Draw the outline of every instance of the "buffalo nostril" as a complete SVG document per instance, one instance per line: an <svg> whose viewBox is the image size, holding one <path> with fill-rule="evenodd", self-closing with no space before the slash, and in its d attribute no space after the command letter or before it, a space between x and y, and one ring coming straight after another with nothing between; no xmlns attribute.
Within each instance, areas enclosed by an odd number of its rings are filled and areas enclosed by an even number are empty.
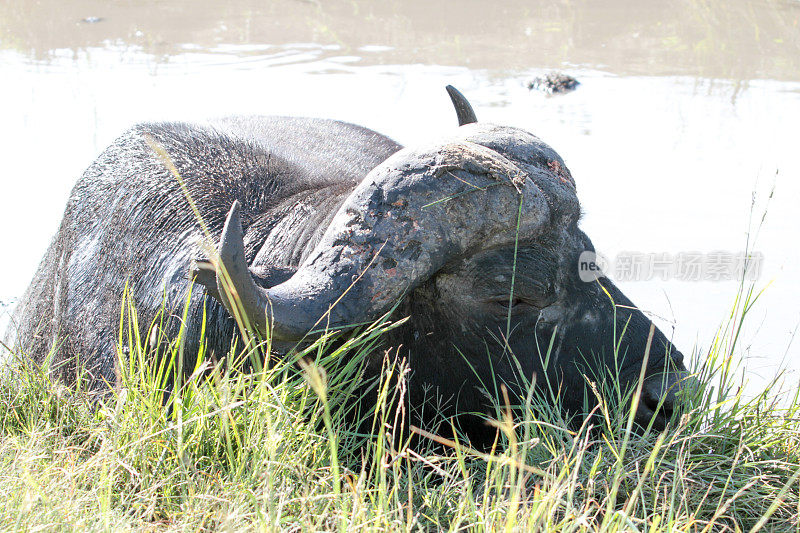
<svg viewBox="0 0 800 533"><path fill-rule="evenodd" d="M642 390L642 399L640 400L655 416L660 415L667 419L671 417L675 407L675 395L667 391L666 395L656 383L645 384L645 386Z"/></svg>
<svg viewBox="0 0 800 533"><path fill-rule="evenodd" d="M671 361L675 366L679 370L685 370L684 361L684 357L682 353L678 351L676 351L670 354Z"/></svg>
<svg viewBox="0 0 800 533"><path fill-rule="evenodd" d="M644 423L649 423L652 418L655 427L662 430L667 421L673 416L676 406L675 382L662 375L660 376L653 376L645 381L643 386L640 401L640 406L639 413Z"/></svg>
<svg viewBox="0 0 800 533"><path fill-rule="evenodd" d="M674 396L670 394L665 395L653 394L648 394L643 397L643 400L646 406L656 415L661 415L666 419L670 419L674 411Z"/></svg>

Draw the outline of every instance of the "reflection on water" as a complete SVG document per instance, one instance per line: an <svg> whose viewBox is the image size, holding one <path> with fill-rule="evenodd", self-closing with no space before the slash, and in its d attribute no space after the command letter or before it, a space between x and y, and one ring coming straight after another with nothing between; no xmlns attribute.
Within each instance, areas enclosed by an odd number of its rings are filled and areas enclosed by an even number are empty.
<svg viewBox="0 0 800 533"><path fill-rule="evenodd" d="M353 56L372 64L398 63L453 64L500 71L570 65L600 67L620 75L688 75L735 80L758 78L796 81L800 68L798 21L800 10L797 0L666 1L612 0L602 2L557 0L485 2L481 0L454 2L422 0L391 0L376 2L363 0L283 1L241 0L227 3L210 0L130 1L85 0L75 2L7 0L0 6L0 39L4 48L12 48L41 61L50 58L56 49L83 50L115 44L147 54L162 63L185 52L187 48L225 54L235 45L239 56L258 55L281 43L311 43L333 46L328 55ZM92 25L81 21L89 16L102 18Z"/></svg>
<svg viewBox="0 0 800 533"><path fill-rule="evenodd" d="M800 165L796 149L800 102L800 1L724 2L502 2L323 2L242 0L234 2L70 2L8 0L0 5L0 133L2 184L0 199L0 236L13 261L4 261L0 298L4 303L21 294L56 228L74 180L99 151L131 124L146 120L196 120L227 114L282 114L332 117L366 125L411 145L452 130L456 119L442 87L451 82L469 96L480 119L519 126L536 133L559 151L573 171L585 213L582 224L599 250L612 257L622 252L660 253L741 251L746 244L749 216L759 220L771 190L776 189L755 247L765 255L762 283L774 280L747 331L751 369L767 377L787 352L790 366L800 369L800 348L788 345L800 320L800 254L792 243L800 225ZM709 342L733 301L736 284L653 279L620 284L634 301L653 313L684 351ZM578 76L582 85L570 95L550 98L527 90L524 82L554 66ZM86 17L102 17L97 23L79 22Z"/></svg>

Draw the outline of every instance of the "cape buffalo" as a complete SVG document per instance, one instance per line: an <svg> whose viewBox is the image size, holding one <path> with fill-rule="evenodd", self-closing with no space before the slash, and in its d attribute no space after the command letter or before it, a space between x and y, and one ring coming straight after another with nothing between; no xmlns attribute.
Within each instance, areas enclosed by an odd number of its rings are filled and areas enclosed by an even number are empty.
<svg viewBox="0 0 800 533"><path fill-rule="evenodd" d="M179 309L186 300L191 283L187 274L204 254L203 232L187 200L187 192L219 245L219 253L251 325L262 333L270 330L275 342L296 343L321 326L345 332L394 310L394 316L411 318L384 339L386 346L399 347L410 367L409 394L411 404L434 391L444 400L441 414L480 413L488 410L486 383L502 384L518 395L520 376L555 383L567 411L583 408L587 371L616 367L623 388L638 382L652 322L603 275L587 282L580 278L579 257L594 246L578 225L580 210L574 181L561 156L537 137L520 129L477 122L469 102L449 86L460 126L438 142L404 148L387 137L360 126L331 120L279 117L230 117L203 125L184 123L142 123L125 132L92 163L74 187L59 229L15 313L10 342L35 361L41 361L55 344L61 379L71 380L78 365L90 374L89 386L99 390L114 385L121 296L127 286L146 325L165 301ZM225 354L237 332L216 271L195 270L199 286L190 296L185 355L196 355L205 311L208 351ZM675 388L685 371L681 355L657 328L652 337L637 420L663 428L676 403ZM467 421L462 426L479 440L483 425ZM186 189L163 162L166 153ZM179 323L174 319L167 334L176 334Z"/></svg>

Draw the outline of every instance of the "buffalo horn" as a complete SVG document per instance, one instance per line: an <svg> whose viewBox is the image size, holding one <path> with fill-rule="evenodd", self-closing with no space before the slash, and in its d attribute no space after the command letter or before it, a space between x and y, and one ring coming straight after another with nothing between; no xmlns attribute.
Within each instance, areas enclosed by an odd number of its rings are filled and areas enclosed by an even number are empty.
<svg viewBox="0 0 800 533"><path fill-rule="evenodd" d="M453 138L446 142L414 149L403 149L372 170L342 204L318 244L307 256L294 275L284 282L265 289L254 283L245 259L238 201L230 210L221 239L219 253L244 312L252 324L262 332L271 329L273 338L280 341L299 341L309 333L327 329L346 330L362 323L374 321L386 313L407 293L429 279L448 262L480 250L507 245L520 235L532 235L549 220L550 207L544 194L534 182L534 176L501 153L465 139ZM222 277L218 275L219 292L223 295ZM222 302L235 315L230 302Z"/></svg>
<svg viewBox="0 0 800 533"><path fill-rule="evenodd" d="M477 122L477 118L471 105L461 92L451 85L447 85L446 89L450 97L455 109L458 118L459 126Z"/></svg>
<svg viewBox="0 0 800 533"><path fill-rule="evenodd" d="M233 203L226 220L219 245L219 260L224 266L231 284L226 291L224 275L218 272L216 278L217 290L222 302L232 315L236 316L238 311L242 311L252 325L264 333L269 327L268 316L274 313L283 318L280 322L273 325L273 334L276 338L291 339L301 338L308 330L295 330L290 326L297 321L302 321L304 317L300 316L301 307L285 301L277 294L272 295L256 285L250 272L246 261L240 212L241 206L238 200ZM239 302L239 310L229 300L227 294L233 295Z"/></svg>

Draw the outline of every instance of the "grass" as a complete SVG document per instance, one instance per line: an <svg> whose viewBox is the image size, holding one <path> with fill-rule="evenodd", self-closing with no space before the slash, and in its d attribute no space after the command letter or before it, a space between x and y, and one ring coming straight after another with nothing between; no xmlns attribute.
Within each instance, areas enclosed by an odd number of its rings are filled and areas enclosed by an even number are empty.
<svg viewBox="0 0 800 533"><path fill-rule="evenodd" d="M488 454L417 428L415 439L400 431L407 413L391 406L404 405L408 370L391 349L383 353L380 337L396 325L386 317L341 339L326 333L308 347L282 358L270 357L270 343L252 335L224 268L220 269L242 336L222 361L208 361L201 347L195 368L183 368L183 329L173 338L163 338L163 312L150 324L140 324L134 304L123 297L117 343L121 385L102 399L52 381L48 362L37 368L18 353L12 371L0 375L0 526L4 530L119 531L227 530L348 531L364 530L591 531L800 531L800 396L797 387L786 388L780 374L755 398L742 397L745 370L736 366L741 325L760 294L742 284L730 314L706 353L696 355L695 385L683 395L684 410L664 432L634 432L626 398L640 391L620 391L614 379L597 379L585 406L594 414L578 427L563 417L554 383L529 390L522 405L510 405L506 391L490 382L486 387L502 399L489 422L499 428L499 438ZM353 397L364 393L363 365L383 355L381 378L372 384L379 400L362 413ZM152 145L174 177L183 183L163 149Z"/></svg>
<svg viewBox="0 0 800 533"><path fill-rule="evenodd" d="M0 380L0 527L5 530L335 530L676 531L799 531L800 403L796 387L785 389L779 376L754 399L741 396L743 371L735 367L738 331L757 294L743 289L727 326L722 328L696 371L698 386L684 398L688 407L666 432L631 433L628 414L613 407L600 386L594 407L598 426L576 429L564 421L556 405L533 393L521 407L497 406L497 426L503 435L491 453L480 453L460 443L425 434L408 447L394 434L400 414L387 407L404 394L404 379L388 380L389 375L405 376L403 365L386 356L378 403L371 412L352 413L363 362L376 351L381 333L395 325L383 321L361 330L343 343L324 336L305 350L280 361L264 357L265 346L252 339L246 349L233 347L229 359L213 364L199 357L195 369L181 369L182 334L151 349L131 303L124 304L119 344L129 346L129 355L122 357L122 387L102 400L49 380L48 370L20 362L17 371ZM353 419L366 419L373 432L361 435ZM234 354L256 361L243 371Z"/></svg>

